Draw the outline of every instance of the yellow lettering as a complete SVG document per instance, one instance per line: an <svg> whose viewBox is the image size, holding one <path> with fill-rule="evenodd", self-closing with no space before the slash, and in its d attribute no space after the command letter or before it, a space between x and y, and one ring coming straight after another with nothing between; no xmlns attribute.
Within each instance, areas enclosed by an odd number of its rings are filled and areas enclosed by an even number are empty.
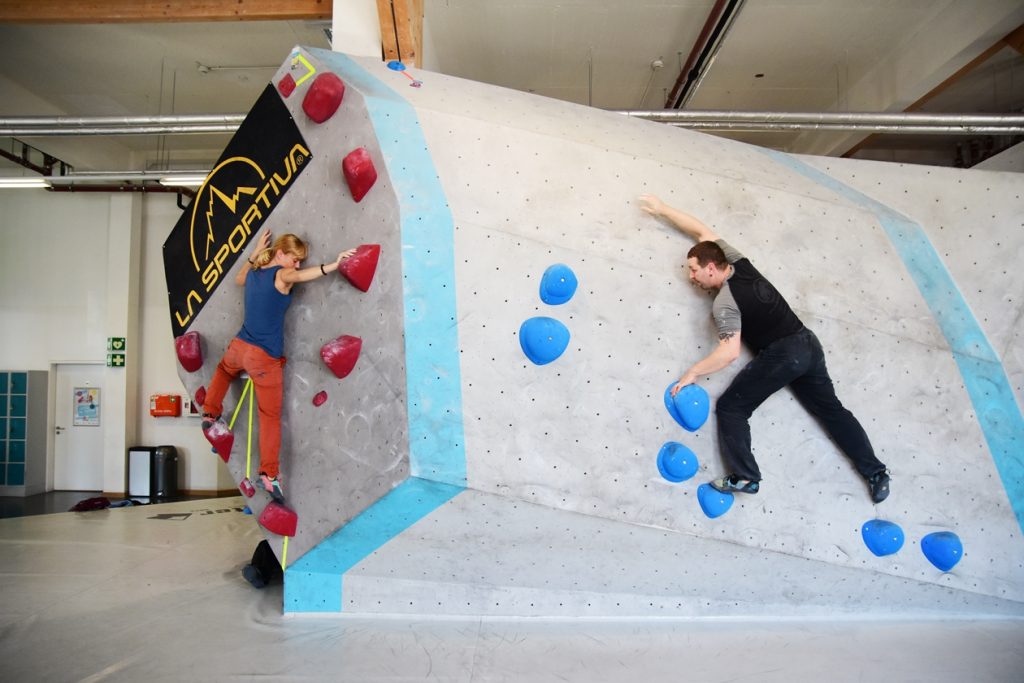
<svg viewBox="0 0 1024 683"><path fill-rule="evenodd" d="M215 255L213 261L217 268L218 273L223 271L223 263L230 254L230 250L227 244L222 244Z"/></svg>
<svg viewBox="0 0 1024 683"><path fill-rule="evenodd" d="M219 278L219 272L215 267L215 263L209 263L204 270L202 276L202 281L206 286L206 291L210 292L215 285Z"/></svg>
<svg viewBox="0 0 1024 683"><path fill-rule="evenodd" d="M201 304L203 300L199 294L194 290L189 292L186 298L186 306L188 314L183 320L179 311L175 311L175 316L179 325L183 326L191 319L194 314L192 303L192 299L194 298L197 304Z"/></svg>
<svg viewBox="0 0 1024 683"><path fill-rule="evenodd" d="M244 247L246 238L251 233L248 224L243 224L246 218L243 218L243 223L237 224L228 238L228 245L230 246L232 253L237 253ZM253 207L251 205L245 216L247 216Z"/></svg>

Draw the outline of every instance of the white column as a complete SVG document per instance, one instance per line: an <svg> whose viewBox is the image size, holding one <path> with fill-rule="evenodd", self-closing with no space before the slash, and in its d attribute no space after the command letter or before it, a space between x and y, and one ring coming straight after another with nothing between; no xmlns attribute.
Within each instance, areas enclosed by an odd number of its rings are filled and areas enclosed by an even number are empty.
<svg viewBox="0 0 1024 683"><path fill-rule="evenodd" d="M381 45L380 24L377 11L376 0L346 0L342 2L335 2L333 6L332 40L332 50L352 55L381 58Z"/></svg>
<svg viewBox="0 0 1024 683"><path fill-rule="evenodd" d="M104 434L104 458L103 491L111 493L126 493L126 452L128 446L134 445L138 411L138 379L140 346L139 321L142 198L134 193L111 195L107 243L108 255L107 286L107 318L106 325L108 337L126 337L126 367L107 367L104 379L103 411L102 426Z"/></svg>

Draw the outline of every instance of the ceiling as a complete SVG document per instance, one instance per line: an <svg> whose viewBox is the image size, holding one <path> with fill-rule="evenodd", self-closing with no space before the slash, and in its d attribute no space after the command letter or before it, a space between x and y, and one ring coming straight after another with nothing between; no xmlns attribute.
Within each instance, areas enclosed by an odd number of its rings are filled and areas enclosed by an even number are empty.
<svg viewBox="0 0 1024 683"><path fill-rule="evenodd" d="M1024 111L1023 3L1018 0L748 0L743 3L686 109L768 111L902 111L1018 113ZM328 49L328 20L222 21L204 23L0 24L0 117L245 113L295 44ZM715 4L713 0L424 0L422 68L606 109L661 109ZM208 168L224 147L229 135L203 135L25 138L28 143L73 165L76 171ZM727 133L731 137L786 151L965 166L1015 140L857 134L806 132ZM13 164L0 159L0 172L12 173Z"/></svg>

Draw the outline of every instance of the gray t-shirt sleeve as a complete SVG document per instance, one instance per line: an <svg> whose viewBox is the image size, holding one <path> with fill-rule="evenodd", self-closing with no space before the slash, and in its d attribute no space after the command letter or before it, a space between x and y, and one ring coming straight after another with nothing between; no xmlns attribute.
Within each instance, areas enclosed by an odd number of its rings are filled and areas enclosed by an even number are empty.
<svg viewBox="0 0 1024 683"><path fill-rule="evenodd" d="M727 281L726 281L715 298L712 308L712 315L718 330L719 339L722 340L741 333L741 316L740 311Z"/></svg>
<svg viewBox="0 0 1024 683"><path fill-rule="evenodd" d="M724 251L728 263L732 264L740 260L745 257L740 252L730 245L723 239L719 239L715 241Z"/></svg>

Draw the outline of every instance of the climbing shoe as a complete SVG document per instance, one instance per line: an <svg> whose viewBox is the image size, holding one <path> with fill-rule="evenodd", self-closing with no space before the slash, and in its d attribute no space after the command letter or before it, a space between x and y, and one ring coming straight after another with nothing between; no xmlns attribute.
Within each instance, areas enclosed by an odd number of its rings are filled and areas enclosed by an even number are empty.
<svg viewBox="0 0 1024 683"><path fill-rule="evenodd" d="M266 586L267 582L258 568L251 564L248 564L243 567L242 572L244 578L252 585L256 588L262 588Z"/></svg>
<svg viewBox="0 0 1024 683"><path fill-rule="evenodd" d="M283 492L278 477L271 478L265 473L260 472L260 480L265 490L270 494L274 501L283 504L284 502Z"/></svg>
<svg viewBox="0 0 1024 683"><path fill-rule="evenodd" d="M202 415L201 427L204 433L213 427L216 422L220 421L220 415L213 415L209 413L204 412Z"/></svg>
<svg viewBox="0 0 1024 683"><path fill-rule="evenodd" d="M888 497L890 492L890 477L887 470L881 470L867 479L867 481L873 503L880 503Z"/></svg>
<svg viewBox="0 0 1024 683"><path fill-rule="evenodd" d="M723 493L741 493L756 494L759 490L759 482L751 480L741 479L735 475L730 475L725 477L714 480L710 482L710 486L716 490Z"/></svg>

